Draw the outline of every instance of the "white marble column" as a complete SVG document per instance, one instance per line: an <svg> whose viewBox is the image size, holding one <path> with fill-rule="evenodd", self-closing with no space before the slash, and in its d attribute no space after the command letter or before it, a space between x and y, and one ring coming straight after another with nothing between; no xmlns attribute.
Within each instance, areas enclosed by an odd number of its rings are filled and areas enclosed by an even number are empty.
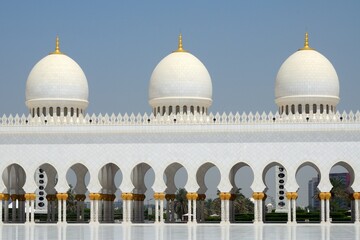
<svg viewBox="0 0 360 240"><path fill-rule="evenodd" d="M9 207L8 209L9 201L9 194L4 194L4 222L8 222L9 220Z"/></svg>
<svg viewBox="0 0 360 240"><path fill-rule="evenodd" d="M324 200L326 201L326 222L330 223L330 203L329 199Z"/></svg>
<svg viewBox="0 0 360 240"><path fill-rule="evenodd" d="M258 201L259 212L259 216L258 220L259 222L263 222L263 201L264 200L260 199Z"/></svg>
<svg viewBox="0 0 360 240"><path fill-rule="evenodd" d="M33 197L30 202L31 206L31 216L30 221L31 223L35 223L35 200L36 196L37 195L33 194Z"/></svg>
<svg viewBox="0 0 360 240"><path fill-rule="evenodd" d="M3 219L2 215L3 209L2 211L3 207L3 202L4 194L0 193L0 224L3 224Z"/></svg>
<svg viewBox="0 0 360 240"><path fill-rule="evenodd" d="M161 199L160 202L160 222L163 223L164 223L164 216L163 218L164 212L163 213L164 205L164 199Z"/></svg>
<svg viewBox="0 0 360 240"><path fill-rule="evenodd" d="M62 200L63 204L63 209L62 207L63 213L63 223L67 223L66 217L67 215L67 211L66 213L67 207L67 200L66 202L67 198L67 194L66 193L66 198L65 198Z"/></svg>
<svg viewBox="0 0 360 240"><path fill-rule="evenodd" d="M128 223L131 223L132 221L132 198L131 198L127 200L127 215Z"/></svg>
<svg viewBox="0 0 360 240"><path fill-rule="evenodd" d="M30 213L30 196L25 195L26 201L26 223L29 223L30 221L30 215L29 217Z"/></svg>
<svg viewBox="0 0 360 240"><path fill-rule="evenodd" d="M256 200L254 200L254 221L255 223L258 222L258 201Z"/></svg>
<svg viewBox="0 0 360 240"><path fill-rule="evenodd" d="M292 199L292 205L293 213L292 211L293 217L293 222L296 223L296 199Z"/></svg>
<svg viewBox="0 0 360 240"><path fill-rule="evenodd" d="M288 195L287 198L288 211L287 215L288 219L288 223L291 223L291 211L292 209L291 204L291 196L289 196L290 198L289 197L288 199Z"/></svg>
<svg viewBox="0 0 360 240"><path fill-rule="evenodd" d="M196 223L197 223L197 202L195 197L192 201L193 201L193 222Z"/></svg>
<svg viewBox="0 0 360 240"><path fill-rule="evenodd" d="M321 209L321 223L324 223L325 221L325 212L324 199L320 199Z"/></svg>
<svg viewBox="0 0 360 240"><path fill-rule="evenodd" d="M61 193L59 193L57 194L58 204L58 224L61 223L62 219L62 209L61 211L62 207L62 197Z"/></svg>
<svg viewBox="0 0 360 240"><path fill-rule="evenodd" d="M225 217L226 215L225 220L226 222L230 222L230 213L229 209L230 211L229 207L230 208L229 204L229 200L225 200Z"/></svg>
<svg viewBox="0 0 360 240"><path fill-rule="evenodd" d="M90 198L90 223L93 223L94 221L94 200Z"/></svg>
<svg viewBox="0 0 360 240"><path fill-rule="evenodd" d="M159 200L157 199L155 199L155 223L158 223L159 221Z"/></svg>
<svg viewBox="0 0 360 240"><path fill-rule="evenodd" d="M359 199L355 198L354 201L355 207L354 205L355 211L355 223L359 223L360 222L359 219Z"/></svg>
<svg viewBox="0 0 360 240"><path fill-rule="evenodd" d="M191 199L188 199L188 223L192 223L191 222L192 209L191 202L192 202Z"/></svg>

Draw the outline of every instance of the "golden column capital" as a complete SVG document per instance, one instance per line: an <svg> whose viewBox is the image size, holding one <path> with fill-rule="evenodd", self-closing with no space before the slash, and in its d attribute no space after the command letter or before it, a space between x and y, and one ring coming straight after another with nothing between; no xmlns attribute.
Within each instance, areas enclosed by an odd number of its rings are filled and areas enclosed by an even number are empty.
<svg viewBox="0 0 360 240"><path fill-rule="evenodd" d="M167 194L166 193L165 198L167 201L171 200L171 201L175 200L176 196L175 194Z"/></svg>
<svg viewBox="0 0 360 240"><path fill-rule="evenodd" d="M8 201L10 199L10 195L8 194L2 194L4 195L3 198L4 201Z"/></svg>
<svg viewBox="0 0 360 240"><path fill-rule="evenodd" d="M360 192L355 192L353 193L353 197L355 200L359 200L360 198Z"/></svg>
<svg viewBox="0 0 360 240"><path fill-rule="evenodd" d="M329 200L331 197L331 193L329 192L320 192L319 194L319 198L322 200Z"/></svg>
<svg viewBox="0 0 360 240"><path fill-rule="evenodd" d="M132 193L128 193L124 192L124 194L123 192L121 196L123 200L133 200L133 194Z"/></svg>
<svg viewBox="0 0 360 240"><path fill-rule="evenodd" d="M186 195L187 199L190 200L196 200L198 196L199 195L195 192L188 192Z"/></svg>

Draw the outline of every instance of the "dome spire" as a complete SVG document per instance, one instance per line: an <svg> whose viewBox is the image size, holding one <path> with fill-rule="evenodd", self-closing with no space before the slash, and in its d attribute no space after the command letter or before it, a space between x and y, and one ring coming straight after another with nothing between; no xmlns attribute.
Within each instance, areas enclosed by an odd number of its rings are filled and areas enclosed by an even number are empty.
<svg viewBox="0 0 360 240"><path fill-rule="evenodd" d="M305 34L305 36L304 47L299 50L312 50L314 49L310 47L309 44L309 36L307 31Z"/></svg>
<svg viewBox="0 0 360 240"><path fill-rule="evenodd" d="M182 35L180 32L178 39L178 49L175 51L173 52L187 52L187 51L183 49L182 39Z"/></svg>
<svg viewBox="0 0 360 240"><path fill-rule="evenodd" d="M56 42L55 51L51 53L54 54L62 54L62 52L60 50L60 41L58 35L56 38Z"/></svg>

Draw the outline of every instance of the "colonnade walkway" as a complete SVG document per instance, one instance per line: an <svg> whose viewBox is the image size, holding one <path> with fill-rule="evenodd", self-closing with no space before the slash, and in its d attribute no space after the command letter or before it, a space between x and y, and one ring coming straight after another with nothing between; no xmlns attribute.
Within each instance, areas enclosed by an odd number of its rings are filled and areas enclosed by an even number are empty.
<svg viewBox="0 0 360 240"><path fill-rule="evenodd" d="M18 223L33 224L36 222L34 208L36 196L34 193L27 193L23 195L18 195L0 194L0 224L7 223ZM89 223L93 224L100 223L114 223L114 206L115 194L110 194L90 193L88 196L90 200L90 214ZM145 195L141 194L126 193L122 193L122 224L144 223L144 205ZM168 223L175 223L174 208L175 195L162 192L155 192L153 197L155 202L155 224ZM62 224L67 224L67 203L69 196L67 193L57 193L56 195L47 195L48 203L47 222ZM204 202L206 198L205 194L199 194L195 192L189 192L186 194L187 202L187 217L186 222L189 224L205 223L204 212ZM229 192L220 192L219 196L221 203L221 219L220 224L229 224L235 222L234 200L236 195ZM253 224L264 224L266 194L262 192L254 192L252 196L254 204L254 213ZM320 200L320 224L331 224L330 211L331 192L320 192L318 196ZM287 224L296 224L296 201L298 197L298 192L286 192L287 204ZM75 195L76 205L76 222L81 223L85 223L85 216L84 212L86 195ZM352 199L352 219L351 223L360 223L359 208L360 193L356 192L350 195ZM10 198L12 207L13 208L9 209Z"/></svg>

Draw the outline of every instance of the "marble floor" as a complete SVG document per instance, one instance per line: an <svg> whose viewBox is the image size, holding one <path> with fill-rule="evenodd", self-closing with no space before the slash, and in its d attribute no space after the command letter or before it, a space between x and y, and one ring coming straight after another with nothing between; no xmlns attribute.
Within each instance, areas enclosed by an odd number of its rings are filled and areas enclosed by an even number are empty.
<svg viewBox="0 0 360 240"><path fill-rule="evenodd" d="M66 240L98 240L102 239L111 240L129 239L140 240L168 240L172 239L177 240L182 240L186 239L193 240L245 240L249 239L256 240L273 240L278 239L291 240L306 240L310 239L323 240L327 240L334 239L338 240L347 239L360 239L360 225L346 224L333 224L329 225L307 224L290 225L282 224L266 224L262 225L242 224L238 224L222 226L218 224L201 224L189 226L185 224L159 225L145 224L138 224L130 226L126 226L119 224L84 225L72 224L60 226L56 225L38 224L31 226L10 224L6 225L0 225L0 239L23 240L49 240L53 239Z"/></svg>

